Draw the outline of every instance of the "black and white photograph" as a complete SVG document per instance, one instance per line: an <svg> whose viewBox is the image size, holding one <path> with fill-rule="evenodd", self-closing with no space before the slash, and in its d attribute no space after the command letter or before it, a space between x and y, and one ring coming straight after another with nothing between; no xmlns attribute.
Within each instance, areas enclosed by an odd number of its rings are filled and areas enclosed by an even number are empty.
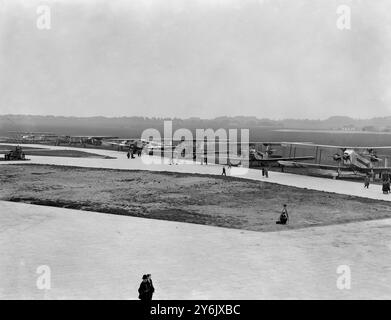
<svg viewBox="0 0 391 320"><path fill-rule="evenodd" d="M391 290L391 0L0 0L0 300L123 300L147 307L150 315L184 318L186 314L231 319L245 312L241 301L290 300L390 300ZM168 304L173 301L199 302L192 309Z"/></svg>

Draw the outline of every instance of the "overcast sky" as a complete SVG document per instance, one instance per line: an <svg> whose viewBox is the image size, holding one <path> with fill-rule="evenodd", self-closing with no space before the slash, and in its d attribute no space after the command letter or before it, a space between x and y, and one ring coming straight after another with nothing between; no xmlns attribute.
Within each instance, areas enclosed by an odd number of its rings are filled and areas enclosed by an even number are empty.
<svg viewBox="0 0 391 320"><path fill-rule="evenodd" d="M127 116L210 117L243 115L273 118L326 118L333 115L346 115L359 118L391 115L391 20L388 16L391 11L391 0L366 1L308 0L83 0L44 1L30 0L0 0L0 114L15 113L85 116L95 115L112 116ZM337 17L337 5L346 4L352 6L351 30L339 30L336 25ZM40 30L36 27L37 5L48 4L51 9L51 30Z"/></svg>

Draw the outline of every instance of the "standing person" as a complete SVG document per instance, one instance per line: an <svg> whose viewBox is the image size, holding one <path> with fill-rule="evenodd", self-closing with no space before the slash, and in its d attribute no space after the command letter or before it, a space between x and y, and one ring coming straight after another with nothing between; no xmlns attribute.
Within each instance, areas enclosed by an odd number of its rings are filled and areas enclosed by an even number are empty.
<svg viewBox="0 0 391 320"><path fill-rule="evenodd" d="M262 166L262 177L266 176L265 175L265 168L266 167Z"/></svg>
<svg viewBox="0 0 391 320"><path fill-rule="evenodd" d="M150 297L150 300L152 300L152 297L155 290L153 284L153 282L151 278L151 274L147 274L148 281L150 285L150 289L149 293Z"/></svg>
<svg viewBox="0 0 391 320"><path fill-rule="evenodd" d="M128 150L127 155L128 160L130 157L130 152Z"/></svg>
<svg viewBox="0 0 391 320"><path fill-rule="evenodd" d="M384 195L386 192L386 174L382 172L381 174L382 182L382 189Z"/></svg>
<svg viewBox="0 0 391 320"><path fill-rule="evenodd" d="M225 176L226 176L226 171L225 166L223 166L222 171L222 175Z"/></svg>
<svg viewBox="0 0 391 320"><path fill-rule="evenodd" d="M268 174L268 167L265 167L264 170L265 177L268 178L269 177Z"/></svg>
<svg viewBox="0 0 391 320"><path fill-rule="evenodd" d="M388 193L387 188L387 184L385 180L383 180L382 184L382 188L383 194L387 194Z"/></svg>
<svg viewBox="0 0 391 320"><path fill-rule="evenodd" d="M370 178L369 174L367 174L364 180L364 188L367 188L368 190L370 182Z"/></svg>
<svg viewBox="0 0 391 320"><path fill-rule="evenodd" d="M148 276L143 274L142 281L138 290L139 294L139 299L143 301L148 301L152 299L152 297L153 291L151 294L151 284L148 279Z"/></svg>
<svg viewBox="0 0 391 320"><path fill-rule="evenodd" d="M387 172L383 174L382 175L382 188L383 194L388 194L390 190L390 178L388 172Z"/></svg>
<svg viewBox="0 0 391 320"><path fill-rule="evenodd" d="M276 224L280 224L284 225L288 223L289 221L289 217L287 209L287 205L285 203L283 206L283 209L281 213L280 217L278 221L276 221Z"/></svg>

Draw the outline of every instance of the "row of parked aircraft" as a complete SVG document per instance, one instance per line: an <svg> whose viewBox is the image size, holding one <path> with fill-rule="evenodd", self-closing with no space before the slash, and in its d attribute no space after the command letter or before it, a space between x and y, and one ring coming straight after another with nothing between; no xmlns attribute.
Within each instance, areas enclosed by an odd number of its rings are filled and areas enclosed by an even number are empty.
<svg viewBox="0 0 391 320"><path fill-rule="evenodd" d="M388 160L391 156L391 146L369 147L344 146L315 144L310 142L262 142L257 141L249 143L249 159L250 167L262 167L267 166L286 168L316 170L327 170L338 176L342 176L346 172L356 174L380 174L391 169L388 165ZM184 144L197 142L196 140L190 141L149 141L137 138L121 138L110 136L68 136L45 132L11 132L18 135L18 142L29 143L53 143L57 145L66 144L70 145L75 144L98 146L115 148L120 151L144 151L151 153L161 152L168 149L173 150L180 143ZM226 164L239 165L242 158L226 153ZM208 152L195 148L193 153L194 159L197 153L201 153L208 157ZM390 154L378 154L383 151ZM225 158L217 154L216 158Z"/></svg>
<svg viewBox="0 0 391 320"><path fill-rule="evenodd" d="M388 162L391 157L391 146L365 146L361 147L353 146L326 145L307 142L267 142L265 143L259 143L266 148L263 152L256 149L258 143L254 143L250 151L250 162L252 157L254 161L260 161L260 164L276 164L283 169L286 168L316 170L326 170L338 176L342 176L347 173L357 175L367 174L376 175L391 170L391 167L388 166ZM281 150L285 150L286 156L282 156L276 153L276 149L271 148L276 147ZM304 156L296 156L298 150L308 155ZM383 155L378 153L383 151Z"/></svg>

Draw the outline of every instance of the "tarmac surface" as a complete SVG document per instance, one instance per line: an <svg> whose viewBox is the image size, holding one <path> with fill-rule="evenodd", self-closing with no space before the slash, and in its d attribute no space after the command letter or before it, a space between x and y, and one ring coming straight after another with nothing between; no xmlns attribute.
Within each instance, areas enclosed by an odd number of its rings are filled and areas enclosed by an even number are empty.
<svg viewBox="0 0 391 320"><path fill-rule="evenodd" d="M149 219L100 214L60 208L38 206L0 201L0 246L2 254L0 269L0 299L137 299L137 290L143 273L151 273L156 290L155 299L391 299L391 219L269 233L247 231ZM340 266L349 267L351 279L350 289L339 289L337 284ZM40 290L36 284L42 274L36 271L41 266L50 267L50 289Z"/></svg>
<svg viewBox="0 0 391 320"><path fill-rule="evenodd" d="M110 215L66 209L0 201L0 249L2 253L0 269L0 299L137 299L137 290L142 274L151 273L156 289L155 299L391 299L391 219L386 219L268 233L238 230L167 221ZM134 170L174 171L207 174L221 174L221 166L213 165L187 164L170 165L166 163L152 164L147 162L153 159L159 162L160 158L145 156L129 160L124 152L76 148L85 151L116 157L119 159L92 159L30 156L32 163L88 167L97 167ZM390 201L391 196L383 195L379 186L371 186L369 190L364 189L361 183L270 172L270 182ZM38 266L49 266L51 273L51 290L39 290L36 284L40 275L37 271ZM228 174L256 180L263 180L260 170L233 168ZM340 289L337 284L341 276L339 268L349 268L351 277L350 288Z"/></svg>

